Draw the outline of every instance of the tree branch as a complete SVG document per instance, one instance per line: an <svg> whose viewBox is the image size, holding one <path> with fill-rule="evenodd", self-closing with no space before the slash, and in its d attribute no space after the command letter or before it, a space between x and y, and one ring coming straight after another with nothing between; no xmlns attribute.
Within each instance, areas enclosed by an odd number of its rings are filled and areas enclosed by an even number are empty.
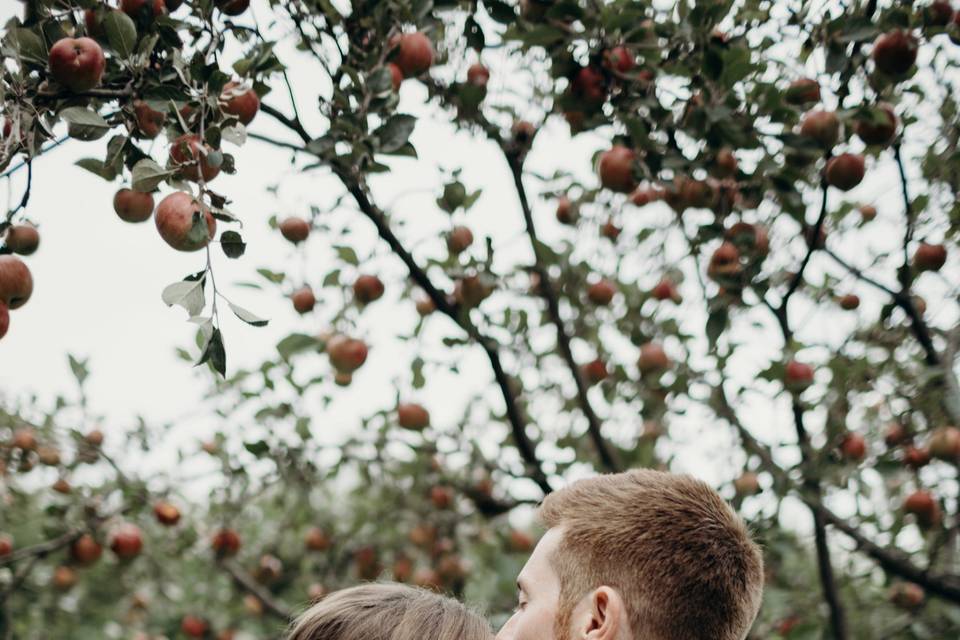
<svg viewBox="0 0 960 640"><path fill-rule="evenodd" d="M294 617L293 612L277 600L245 571L230 560L225 560L219 563L230 575L236 584L256 597L264 606L267 611L276 617L288 622Z"/></svg>

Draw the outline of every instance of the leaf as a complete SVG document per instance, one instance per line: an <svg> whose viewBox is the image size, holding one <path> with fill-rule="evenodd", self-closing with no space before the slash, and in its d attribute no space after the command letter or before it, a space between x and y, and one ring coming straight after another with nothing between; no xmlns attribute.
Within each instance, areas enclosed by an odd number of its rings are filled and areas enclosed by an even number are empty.
<svg viewBox="0 0 960 640"><path fill-rule="evenodd" d="M253 455L259 458L270 451L269 444L262 440L256 442L244 443L244 448Z"/></svg>
<svg viewBox="0 0 960 640"><path fill-rule="evenodd" d="M285 274L281 273L274 272L264 268L260 268L256 271L266 279L273 283L278 284L283 282L285 278Z"/></svg>
<svg viewBox="0 0 960 640"><path fill-rule="evenodd" d="M89 171L107 180L112 180L116 177L116 173L110 168L105 165L103 161L95 158L84 158L75 162L76 165Z"/></svg>
<svg viewBox="0 0 960 640"><path fill-rule="evenodd" d="M220 241L221 247L223 251L228 258L235 259L240 257L245 253L246 245L240 234L235 231L225 231L221 236Z"/></svg>
<svg viewBox="0 0 960 640"><path fill-rule="evenodd" d="M726 328L728 321L728 312L726 308L721 308L709 314L706 326L706 333L709 343L711 351L715 350L720 336Z"/></svg>
<svg viewBox="0 0 960 640"><path fill-rule="evenodd" d="M150 158L139 160L132 170L132 188L137 191L148 193L154 191L161 182L173 175L174 171L166 170Z"/></svg>
<svg viewBox="0 0 960 640"><path fill-rule="evenodd" d="M84 107L68 107L58 114L68 125L68 134L73 138L85 141L92 141L103 137L112 128L98 112Z"/></svg>
<svg viewBox="0 0 960 640"><path fill-rule="evenodd" d="M71 370L79 385L82 386L89 375L89 371L87 367L87 360L79 360L72 355L68 353L68 359Z"/></svg>
<svg viewBox="0 0 960 640"><path fill-rule="evenodd" d="M268 324L269 320L263 319L257 316L251 312L237 305L232 302L228 301L230 308L237 317L246 323L256 327L262 327Z"/></svg>
<svg viewBox="0 0 960 640"><path fill-rule="evenodd" d="M413 378L412 381L412 385L414 389L420 389L424 387L425 383L425 378L423 373L424 361L422 358L418 357L411 362L411 369Z"/></svg>
<svg viewBox="0 0 960 640"><path fill-rule="evenodd" d="M377 96L392 92L392 75L388 67L381 67L368 76L367 84L371 91Z"/></svg>
<svg viewBox="0 0 960 640"><path fill-rule="evenodd" d="M46 47L42 39L35 32L30 29L24 28L13 28L10 32L17 45L18 50L21 57L28 61L43 65L47 64L48 55Z"/></svg>
<svg viewBox="0 0 960 640"><path fill-rule="evenodd" d="M304 334L294 333L282 339L277 345L277 349L280 355L286 360L295 354L310 349L314 349L319 347L320 343L315 337Z"/></svg>
<svg viewBox="0 0 960 640"><path fill-rule="evenodd" d="M195 366L201 365L209 361L214 370L220 373L221 377L225 377L226 369L226 355L221 333L219 328L215 328L207 343L203 353L200 359Z"/></svg>
<svg viewBox="0 0 960 640"><path fill-rule="evenodd" d="M162 300L169 306L177 305L183 307L191 316L198 316L202 311L205 305L204 287L205 281L203 279L196 281L180 281L167 286L162 293Z"/></svg>
<svg viewBox="0 0 960 640"><path fill-rule="evenodd" d="M334 151L335 145L335 140L329 136L324 136L310 141L306 146L306 148L309 152L318 156L324 156Z"/></svg>
<svg viewBox="0 0 960 640"><path fill-rule="evenodd" d="M246 127L241 124L230 126L221 130L221 136L223 140L237 146L243 146L247 140L247 134Z"/></svg>
<svg viewBox="0 0 960 640"><path fill-rule="evenodd" d="M388 119L386 123L377 130L375 134L380 141L380 151L388 153L396 150L403 146L408 140L413 131L416 124L416 117L405 114L396 114Z"/></svg>
<svg viewBox="0 0 960 640"><path fill-rule="evenodd" d="M359 264L359 260L354 248L347 246L335 246L334 248L341 260L351 265L355 266Z"/></svg>
<svg viewBox="0 0 960 640"><path fill-rule="evenodd" d="M484 0L483 5L492 19L503 24L509 25L516 21L516 14L512 7L502 0Z"/></svg>
<svg viewBox="0 0 960 640"><path fill-rule="evenodd" d="M119 10L112 10L107 13L102 22L110 46L123 58L128 58L136 50L137 34L135 23L127 14Z"/></svg>

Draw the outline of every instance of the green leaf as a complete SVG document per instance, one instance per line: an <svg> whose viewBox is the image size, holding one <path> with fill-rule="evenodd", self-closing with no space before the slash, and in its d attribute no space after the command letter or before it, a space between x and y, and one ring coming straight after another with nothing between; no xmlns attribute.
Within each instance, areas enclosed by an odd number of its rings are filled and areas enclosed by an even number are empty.
<svg viewBox="0 0 960 640"><path fill-rule="evenodd" d="M256 327L262 327L268 324L269 320L263 319L257 316L251 312L229 301L228 302L230 308L237 317L246 323Z"/></svg>
<svg viewBox="0 0 960 640"><path fill-rule="evenodd" d="M380 151L387 153L395 151L406 144L416 125L416 117L405 114L396 114L388 119L386 123L378 129L375 133L380 142Z"/></svg>
<svg viewBox="0 0 960 640"><path fill-rule="evenodd" d="M68 134L73 138L85 141L92 141L103 137L112 128L100 114L90 108L78 107L69 107L60 112L59 116L68 124Z"/></svg>
<svg viewBox="0 0 960 640"><path fill-rule="evenodd" d="M412 383L413 388L420 389L424 387L425 383L425 378L423 373L424 361L422 358L418 357L411 362L411 370L413 378Z"/></svg>
<svg viewBox="0 0 960 640"><path fill-rule="evenodd" d="M294 354L307 350L316 348L320 346L320 342L315 337L304 334L294 333L282 339L277 345L277 349L282 358L287 360Z"/></svg>
<svg viewBox="0 0 960 640"><path fill-rule="evenodd" d="M161 182L173 175L174 172L163 168L151 159L147 158L139 161L132 169L132 188L137 191L148 193L154 191Z"/></svg>
<svg viewBox="0 0 960 640"><path fill-rule="evenodd" d="M87 367L87 360L79 360L72 355L68 353L68 359L71 370L79 385L82 386L89 375L89 371Z"/></svg>
<svg viewBox="0 0 960 640"><path fill-rule="evenodd" d="M25 28L15 28L10 31L12 38L15 42L20 55L24 60L42 65L47 65L48 54L46 46L40 36L36 34L33 30Z"/></svg>
<svg viewBox="0 0 960 640"><path fill-rule="evenodd" d="M89 171L107 180L112 180L116 177L116 173L110 168L105 165L103 161L95 158L84 158L75 162L76 165Z"/></svg>
<svg viewBox="0 0 960 640"><path fill-rule="evenodd" d="M198 316L202 311L205 305L204 286L205 280L201 279L196 281L180 281L167 286L162 293L162 300L169 306L177 305L182 307L192 316Z"/></svg>
<svg viewBox="0 0 960 640"><path fill-rule="evenodd" d="M270 451L269 444L262 440L256 442L244 443L244 448L253 455L259 458Z"/></svg>
<svg viewBox="0 0 960 640"><path fill-rule="evenodd" d="M107 13L103 20L103 26L106 32L109 44L122 58L127 59L136 50L137 34L135 23L127 14L119 10L112 10Z"/></svg>
<svg viewBox="0 0 960 640"><path fill-rule="evenodd" d="M376 95L389 94L392 90L392 75L388 67L384 66L371 73L367 80L367 84L371 91Z"/></svg>
<svg viewBox="0 0 960 640"><path fill-rule="evenodd" d="M359 260L354 248L347 246L335 246L334 248L341 260L351 265L356 266L359 264Z"/></svg>
<svg viewBox="0 0 960 640"><path fill-rule="evenodd" d="M483 5L492 19L503 24L511 24L516 21L516 13L512 7L502 0L484 0Z"/></svg>
<svg viewBox="0 0 960 640"><path fill-rule="evenodd" d="M225 231L221 236L220 241L221 247L223 251L228 258L235 259L240 257L245 253L246 245L240 234L235 231Z"/></svg>
<svg viewBox="0 0 960 640"><path fill-rule="evenodd" d="M196 366L209 362L215 371L219 372L221 377L225 377L226 369L226 355L221 333L219 328L214 329Z"/></svg>
<svg viewBox="0 0 960 640"><path fill-rule="evenodd" d="M283 282L285 278L285 274L281 273L274 272L264 268L260 268L256 271L266 279L274 284L278 284Z"/></svg>

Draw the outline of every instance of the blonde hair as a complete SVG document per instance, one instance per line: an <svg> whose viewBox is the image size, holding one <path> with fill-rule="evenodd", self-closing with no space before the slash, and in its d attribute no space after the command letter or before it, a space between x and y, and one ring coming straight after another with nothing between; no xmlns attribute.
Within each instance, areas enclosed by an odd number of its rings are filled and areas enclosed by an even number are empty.
<svg viewBox="0 0 960 640"><path fill-rule="evenodd" d="M492 640L493 634L485 620L456 600L425 590L399 584L371 583L334 592L302 613L292 624L286 640Z"/></svg>
<svg viewBox="0 0 960 640"><path fill-rule="evenodd" d="M648 640L740 640L746 636L760 608L764 578L762 555L741 519L709 485L691 477L645 469L584 479L545 497L538 515L547 528L562 527L561 540L550 561L558 575L561 591L555 637L568 638L573 607L591 590L605 585L617 589L623 598L634 638Z"/></svg>

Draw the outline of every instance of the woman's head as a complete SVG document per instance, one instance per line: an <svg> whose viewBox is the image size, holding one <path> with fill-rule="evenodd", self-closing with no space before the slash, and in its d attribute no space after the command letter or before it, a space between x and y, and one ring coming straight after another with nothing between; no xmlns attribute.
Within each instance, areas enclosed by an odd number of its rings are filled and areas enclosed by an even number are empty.
<svg viewBox="0 0 960 640"><path fill-rule="evenodd" d="M287 640L491 640L492 634L489 625L479 616L457 601L432 592L403 585L378 583L358 586L335 592L305 611L293 624Z"/></svg>

